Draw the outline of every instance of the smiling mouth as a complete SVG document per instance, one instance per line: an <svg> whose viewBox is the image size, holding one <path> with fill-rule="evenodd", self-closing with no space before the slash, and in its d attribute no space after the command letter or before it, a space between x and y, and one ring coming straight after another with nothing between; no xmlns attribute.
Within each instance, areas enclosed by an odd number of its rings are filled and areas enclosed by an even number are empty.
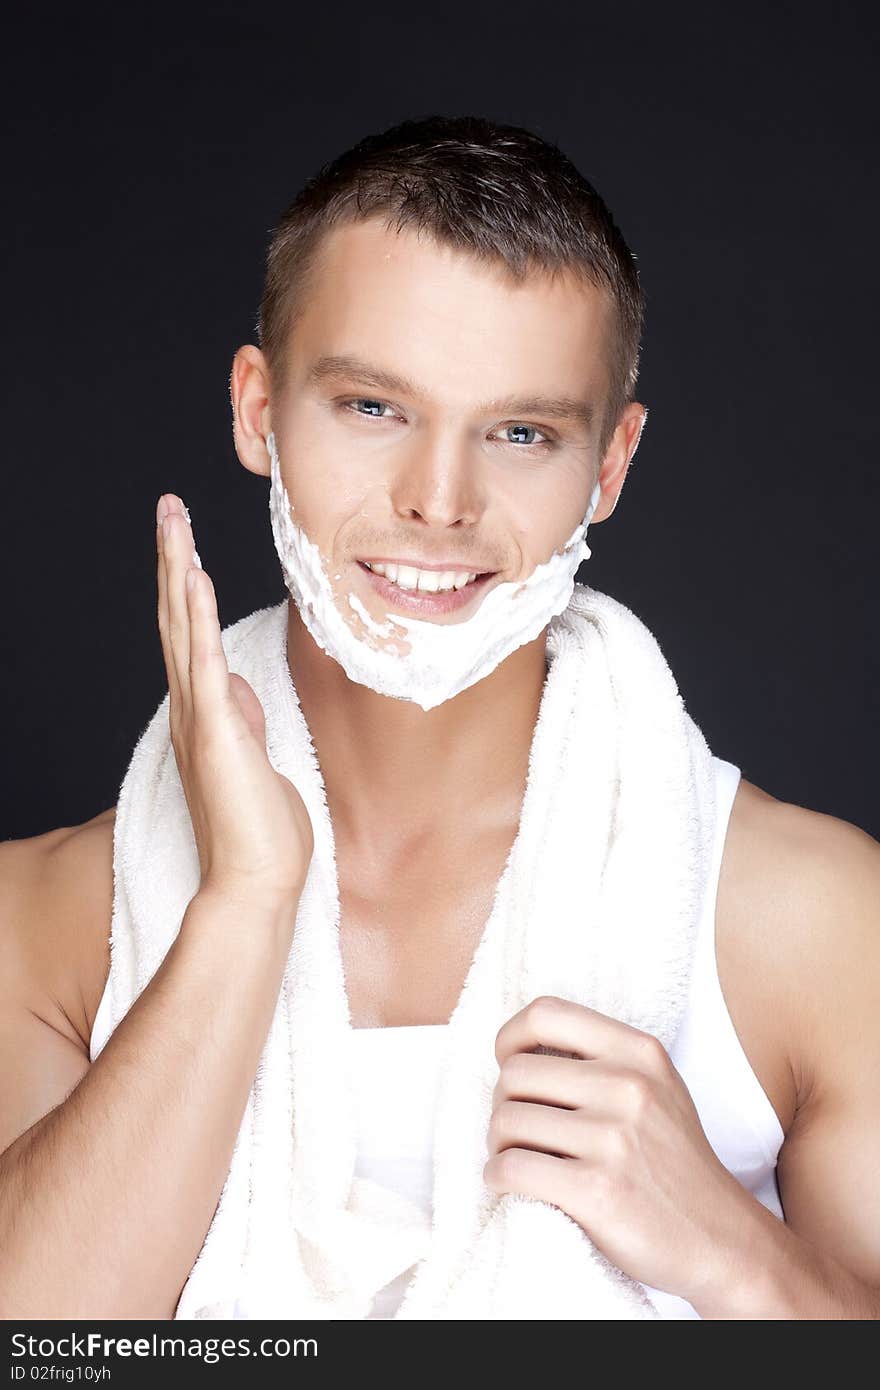
<svg viewBox="0 0 880 1390"><path fill-rule="evenodd" d="M462 589L494 572L473 572L460 568L447 567L442 570L438 567L429 569L380 562L358 561L363 567L406 592L436 594ZM401 569L406 569L408 579L417 575L416 582L403 583L400 576ZM426 576L436 582L436 586L422 582L422 576ZM441 579L446 579L446 583L441 585Z"/></svg>
<svg viewBox="0 0 880 1390"><path fill-rule="evenodd" d="M466 606L491 583L497 572L487 572L470 577L458 587L432 590L404 586L385 575L377 573L368 562L358 560L357 564L371 585L387 603L416 612L439 614L453 612Z"/></svg>

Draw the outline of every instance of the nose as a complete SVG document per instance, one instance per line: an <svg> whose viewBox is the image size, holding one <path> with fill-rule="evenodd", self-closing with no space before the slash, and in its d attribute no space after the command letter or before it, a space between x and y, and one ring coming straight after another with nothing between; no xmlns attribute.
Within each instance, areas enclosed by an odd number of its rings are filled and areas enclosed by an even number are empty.
<svg viewBox="0 0 880 1390"><path fill-rule="evenodd" d="M391 500L396 513L406 519L420 518L427 524L442 528L473 525L479 520L484 509L484 481L481 474L479 461L460 439L421 438L400 458L391 483Z"/></svg>

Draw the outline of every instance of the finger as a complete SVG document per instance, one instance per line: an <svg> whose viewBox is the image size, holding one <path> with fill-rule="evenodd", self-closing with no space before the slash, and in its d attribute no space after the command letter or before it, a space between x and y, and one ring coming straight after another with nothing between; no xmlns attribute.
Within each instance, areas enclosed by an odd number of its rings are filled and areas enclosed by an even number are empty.
<svg viewBox="0 0 880 1390"><path fill-rule="evenodd" d="M495 1051L499 1065L514 1052L529 1052L539 1046L557 1048L581 1058L601 1058L648 1072L654 1076L663 1070L669 1059L662 1044L654 1036L588 1007L556 996L542 995L534 999L504 1024L496 1036Z"/></svg>
<svg viewBox="0 0 880 1390"><path fill-rule="evenodd" d="M586 1107L596 1114L612 1114L615 1089L632 1076L644 1080L643 1074L591 1059L564 1058L532 1053L516 1053L505 1059L493 1091L493 1106L508 1100L532 1101L555 1106Z"/></svg>
<svg viewBox="0 0 880 1390"><path fill-rule="evenodd" d="M483 1168L484 1182L496 1193L515 1192L548 1202L565 1210L567 1204L573 1204L579 1175L582 1171L576 1160L556 1157L546 1153L513 1147L491 1156Z"/></svg>
<svg viewBox="0 0 880 1390"><path fill-rule="evenodd" d="M157 618L163 657L165 662L171 708L176 711L180 705L180 690L175 663L170 640L167 579L167 569L164 553L164 541L162 521L157 519L156 535L157 541ZM160 498L157 508L157 517L160 511L164 514L165 498Z"/></svg>
<svg viewBox="0 0 880 1390"><path fill-rule="evenodd" d="M210 577L200 566L192 565L184 578L190 619L190 664L189 675L194 714L197 719L207 722L229 698L229 673L226 655L222 643L215 588Z"/></svg>
<svg viewBox="0 0 880 1390"><path fill-rule="evenodd" d="M190 648L189 615L185 590L185 570L192 564L194 551L192 532L180 499L169 493L166 499L171 507L163 522L163 552L166 568L166 575L169 639L183 707L191 706L191 694L189 674Z"/></svg>
<svg viewBox="0 0 880 1390"><path fill-rule="evenodd" d="M599 1062L566 1056L547 1056L534 1052L512 1052L501 1064L492 1097L492 1104L509 1099L516 1101L543 1101L550 1105L583 1105L590 1089L606 1071Z"/></svg>
<svg viewBox="0 0 880 1390"><path fill-rule="evenodd" d="M504 1100L493 1109L487 1135L487 1145L490 1156L512 1146L542 1151L562 1157L581 1157L586 1144L588 1127L597 1123L586 1118L581 1112L546 1104L508 1100Z"/></svg>

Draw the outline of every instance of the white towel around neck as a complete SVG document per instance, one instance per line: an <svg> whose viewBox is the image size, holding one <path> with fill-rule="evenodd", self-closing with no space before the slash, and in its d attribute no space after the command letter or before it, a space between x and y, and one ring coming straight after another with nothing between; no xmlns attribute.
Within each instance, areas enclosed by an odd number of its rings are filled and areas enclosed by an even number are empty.
<svg viewBox="0 0 880 1390"><path fill-rule="evenodd" d="M365 1319L376 1292L414 1262L416 1271L395 1317L405 1319L621 1319L659 1316L643 1288L604 1257L577 1222L554 1204L515 1193L496 1194L483 1183L492 1095L498 1074L494 1037L507 1019L538 995L559 995L651 1032L669 1049L684 1009L714 830L715 804L710 749L690 717L655 637L630 610L606 594L576 583L568 607L549 624L546 648L549 666L533 736L520 824L452 1018L436 1111L432 1221L405 1198L355 1174L356 1116L346 1042L351 1023L339 941L339 899L333 830L317 755L291 677L286 651L288 599L230 624L221 634L229 666L250 681L264 706L270 762L297 785L313 821L315 843L277 1002L213 1220L180 1296L174 1318L230 1319L240 1298L253 1318ZM134 748L117 804L109 988L112 1031L164 960L200 882L197 849L170 738L167 693Z"/></svg>

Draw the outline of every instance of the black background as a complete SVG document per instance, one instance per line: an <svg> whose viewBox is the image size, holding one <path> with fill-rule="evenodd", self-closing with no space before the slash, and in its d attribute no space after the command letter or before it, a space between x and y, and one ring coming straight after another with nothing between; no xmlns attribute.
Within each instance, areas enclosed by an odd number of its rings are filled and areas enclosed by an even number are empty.
<svg viewBox="0 0 880 1390"><path fill-rule="evenodd" d="M851 821L878 836L876 723L878 463L876 411L876 33L865 11L837 5L810 16L801 8L628 6L616 16L588 3L383 9L210 7L197 16L165 8L53 20L35 9L5 28L4 272L4 789L0 838L22 837L81 822L115 803L131 750L167 688L155 617L155 501L167 489L189 503L202 558L216 583L223 626L285 595L269 527L267 482L244 471L233 452L227 378L236 347L252 341L266 245L278 215L310 172L367 133L411 116L475 113L525 126L560 144L607 200L640 264L648 305L639 396L651 415L614 518L589 533L593 556L578 577L628 604L655 633L710 747L771 794Z"/></svg>

